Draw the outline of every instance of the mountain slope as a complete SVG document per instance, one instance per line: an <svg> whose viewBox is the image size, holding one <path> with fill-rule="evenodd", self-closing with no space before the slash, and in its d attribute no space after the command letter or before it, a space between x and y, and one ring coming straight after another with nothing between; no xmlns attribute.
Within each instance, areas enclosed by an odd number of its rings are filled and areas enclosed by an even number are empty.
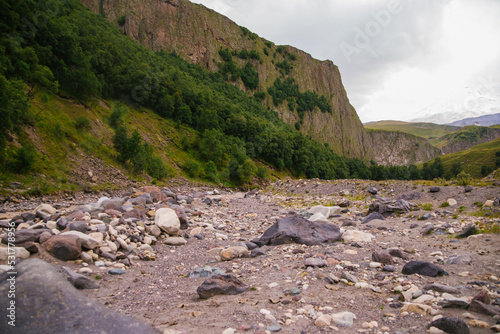
<svg viewBox="0 0 500 334"><path fill-rule="evenodd" d="M498 114L486 115L482 116L463 119L449 124L449 125L456 126L461 126L461 127L470 125L489 126L500 124L500 113L496 113Z"/></svg>
<svg viewBox="0 0 500 334"><path fill-rule="evenodd" d="M305 111L302 117L296 108L290 110L287 101L294 99L290 96L276 106L269 95L265 94L264 102L273 109L277 110L284 121L299 128L302 133L327 144L338 154L355 157L371 158L368 148L365 143L366 134L354 109L350 104L343 86L338 69L331 61L319 61L302 51L289 46L279 47L239 26L227 18L201 5L194 4L184 0L132 0L81 0L81 2L95 12L103 15L139 43L153 50L174 51L181 56L214 72L219 70L223 61L219 53L222 48L228 48L230 52L239 54L243 49L258 55L259 59L242 59L233 55L234 63L242 69L249 61L258 74L258 85L255 90L247 89L251 95L255 92L266 92L279 79L293 78L301 92L312 91L326 98L332 109L332 113L321 112L317 107L310 111ZM234 81L241 89L246 87L240 78Z"/></svg>
<svg viewBox="0 0 500 334"><path fill-rule="evenodd" d="M448 154L466 150L477 145L495 140L500 137L500 129L496 128L475 126L476 125L472 125L461 129L461 130L445 135L438 139L435 145L444 154Z"/></svg>
<svg viewBox="0 0 500 334"><path fill-rule="evenodd" d="M437 138L461 129L457 126L442 125L431 123L415 123L399 121L378 121L376 122L365 123L364 125L366 129L374 129L392 131L398 131L408 133L417 136L429 139Z"/></svg>

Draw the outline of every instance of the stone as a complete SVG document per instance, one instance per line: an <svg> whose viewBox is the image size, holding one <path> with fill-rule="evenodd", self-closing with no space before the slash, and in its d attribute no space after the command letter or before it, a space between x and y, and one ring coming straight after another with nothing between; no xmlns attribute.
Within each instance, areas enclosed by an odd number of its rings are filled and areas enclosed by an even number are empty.
<svg viewBox="0 0 500 334"><path fill-rule="evenodd" d="M441 189L440 187L436 186L432 186L431 188L430 186L429 192L434 193L436 193L440 191Z"/></svg>
<svg viewBox="0 0 500 334"><path fill-rule="evenodd" d="M331 321L337 325L343 327L351 327L354 323L355 318L356 320L356 315L351 312L345 311L343 312L335 313L331 315Z"/></svg>
<svg viewBox="0 0 500 334"><path fill-rule="evenodd" d="M500 317L500 307L498 306L492 305L488 305L478 300L473 299L469 305L468 310L470 312L474 312L482 314L484 314L492 316L499 315Z"/></svg>
<svg viewBox="0 0 500 334"><path fill-rule="evenodd" d="M469 224L471 225L466 226L463 230L456 235L456 238L465 238L472 235L476 234L476 228L474 224Z"/></svg>
<svg viewBox="0 0 500 334"><path fill-rule="evenodd" d="M48 232L52 234L52 232L48 229L25 229L21 230L16 230L13 235L14 241L11 240L10 244L18 245L22 244L26 242L39 242L40 235L45 232ZM4 244L8 244L9 232L2 237L2 243Z"/></svg>
<svg viewBox="0 0 500 334"><path fill-rule="evenodd" d="M259 248L255 249L253 249L250 253L250 257L253 258L260 256L262 256L266 255L265 251L263 249Z"/></svg>
<svg viewBox="0 0 500 334"><path fill-rule="evenodd" d="M225 275L225 274L224 270L220 269L221 268L215 267L206 266L204 267L196 268L196 269L190 272L187 276L189 278L210 277L218 275Z"/></svg>
<svg viewBox="0 0 500 334"><path fill-rule="evenodd" d="M490 304L491 300L491 299L487 290L481 290L477 295L473 297L473 300L477 300L485 304Z"/></svg>
<svg viewBox="0 0 500 334"><path fill-rule="evenodd" d="M289 243L295 243L308 245L327 244L342 240L339 227L334 224L315 223L305 219L298 215L294 215L280 219L268 228L260 238L251 241L259 246L268 245L279 245Z"/></svg>
<svg viewBox="0 0 500 334"><path fill-rule="evenodd" d="M394 248L392 248L388 250L389 254L393 257L397 257L406 260L408 259L408 255L407 255L402 251L400 249Z"/></svg>
<svg viewBox="0 0 500 334"><path fill-rule="evenodd" d="M250 252L246 247L238 246L234 246L228 248L221 251L220 256L223 261L228 261L237 258L245 257L249 257L250 256Z"/></svg>
<svg viewBox="0 0 500 334"><path fill-rule="evenodd" d="M329 218L329 217L339 213L342 209L341 207L337 206L332 206L328 207L320 205L316 206L315 206L308 210L309 213L316 214L321 213L325 218Z"/></svg>
<svg viewBox="0 0 500 334"><path fill-rule="evenodd" d="M141 221L148 220L144 211L136 208L134 208L124 213L122 216L123 219L128 219L130 218L135 219Z"/></svg>
<svg viewBox="0 0 500 334"><path fill-rule="evenodd" d="M202 285L197 288L197 292L201 299L206 299L215 295L234 295L242 293L248 290L250 287L239 280L235 277L231 275L217 275L212 277L205 280Z"/></svg>
<svg viewBox="0 0 500 334"><path fill-rule="evenodd" d="M156 238L158 238L161 234L161 229L156 225L151 225L147 227L148 234L149 233Z"/></svg>
<svg viewBox="0 0 500 334"><path fill-rule="evenodd" d="M9 260L9 255L15 257L10 259L26 259L30 257L30 252L23 247L9 247L11 248L0 246L0 262L8 262ZM10 254L9 252L10 249Z"/></svg>
<svg viewBox="0 0 500 334"><path fill-rule="evenodd" d="M446 265L469 265L472 263L472 259L470 255L465 255L453 255L448 258L445 262Z"/></svg>
<svg viewBox="0 0 500 334"><path fill-rule="evenodd" d="M328 326L331 324L331 316L329 315L324 314L320 316L315 320L315 325L319 327Z"/></svg>
<svg viewBox="0 0 500 334"><path fill-rule="evenodd" d="M369 187L367 190L367 192L371 194L372 195L376 195L378 193L377 189L373 187Z"/></svg>
<svg viewBox="0 0 500 334"><path fill-rule="evenodd" d="M162 230L168 234L173 236L177 236L180 230L180 222L178 217L175 211L169 208L161 208L155 212L155 224Z"/></svg>
<svg viewBox="0 0 500 334"><path fill-rule="evenodd" d="M56 213L57 211L54 207L48 204L42 204L40 205L33 211L37 212L39 211L44 213L48 215L52 215Z"/></svg>
<svg viewBox="0 0 500 334"><path fill-rule="evenodd" d="M381 263L385 265L390 265L394 264L394 262L392 257L389 252L383 251L376 251L372 253L372 259L373 261Z"/></svg>
<svg viewBox="0 0 500 334"><path fill-rule="evenodd" d="M167 237L166 239L165 237L164 244L165 244L173 246L182 246L186 244L187 244L187 240L181 237Z"/></svg>
<svg viewBox="0 0 500 334"><path fill-rule="evenodd" d="M78 236L72 235L57 235L52 237L44 243L42 245L50 254L59 259L64 261L71 260L75 260L80 257L81 253L81 242Z"/></svg>
<svg viewBox="0 0 500 334"><path fill-rule="evenodd" d="M362 224L366 224L373 220L385 220L385 216L378 212L372 212L366 217L364 219L361 223Z"/></svg>
<svg viewBox="0 0 500 334"><path fill-rule="evenodd" d="M341 278L345 279L350 282L354 283L358 283L358 279L353 275L351 274L347 271L343 271L341 275Z"/></svg>
<svg viewBox="0 0 500 334"><path fill-rule="evenodd" d="M305 259L304 264L306 267L323 267L327 266L327 265L326 261L320 258L312 257L308 257L310 258Z"/></svg>
<svg viewBox="0 0 500 334"><path fill-rule="evenodd" d="M386 217L394 213L399 213L410 212L416 205L410 203L403 199L393 200L383 198L385 199L380 199L370 204L368 213L377 212L381 214Z"/></svg>
<svg viewBox="0 0 500 334"><path fill-rule="evenodd" d="M453 206L457 205L457 201L455 199L451 198L450 197L447 201L447 204L448 202L449 206Z"/></svg>
<svg viewBox="0 0 500 334"><path fill-rule="evenodd" d="M86 222L84 221L74 221L70 223L69 226L70 231L77 231L82 233L86 233L89 229Z"/></svg>
<svg viewBox="0 0 500 334"><path fill-rule="evenodd" d="M426 291L431 290L436 291L442 293L447 292L445 293L454 294L460 294L460 290L456 288L448 286L438 283L431 283L433 284L428 284L424 286L423 290Z"/></svg>
<svg viewBox="0 0 500 334"><path fill-rule="evenodd" d="M475 189L471 186L469 185L464 188L465 193L468 193L473 191Z"/></svg>
<svg viewBox="0 0 500 334"><path fill-rule="evenodd" d="M330 223L326 217L321 213L316 213L312 216L307 219L313 222L324 223L328 224L329 223Z"/></svg>
<svg viewBox="0 0 500 334"><path fill-rule="evenodd" d="M51 265L39 259L27 259L16 266L17 275L16 282L16 294L15 333L135 333L150 334L157 333L150 326L132 317L128 317L110 309L87 297L69 283L67 279ZM5 273L0 275L0 296L7 296L9 288L8 275ZM13 333L13 327L9 325L7 321L0 321L0 333ZM4 310L8 308L9 298L0 298L0 308Z"/></svg>
<svg viewBox="0 0 500 334"><path fill-rule="evenodd" d="M112 268L114 269L109 269L108 273L112 275L121 275L126 273L126 270L119 268Z"/></svg>
<svg viewBox="0 0 500 334"><path fill-rule="evenodd" d="M346 230L342 235L342 239L346 242L371 242L374 237L372 234L356 230Z"/></svg>
<svg viewBox="0 0 500 334"><path fill-rule="evenodd" d="M62 268L67 276L68 277L68 281L76 288L80 290L85 289L99 289L99 285L94 281L88 277L81 274L76 273L69 268L67 267L62 267Z"/></svg>
<svg viewBox="0 0 500 334"><path fill-rule="evenodd" d="M71 231L67 231L60 234L62 236L71 235L75 236L80 240L82 247L83 247L89 250L92 250L101 246L101 242L100 242L89 235L75 230Z"/></svg>
<svg viewBox="0 0 500 334"><path fill-rule="evenodd" d="M443 293L442 296L443 300L439 301L438 305L444 308L467 308L469 304L467 300L463 298L456 297L448 293Z"/></svg>
<svg viewBox="0 0 500 334"><path fill-rule="evenodd" d="M494 205L494 201L492 200L487 200L483 205L483 207L493 207Z"/></svg>
<svg viewBox="0 0 500 334"><path fill-rule="evenodd" d="M470 334L470 330L467 324L461 319L457 317L453 316L445 316L433 321L427 325L428 328L433 327L437 328L449 334Z"/></svg>
<svg viewBox="0 0 500 334"><path fill-rule="evenodd" d="M433 277L445 275L445 271L437 265L428 262L422 261L410 261L402 268L402 273L406 275L417 274Z"/></svg>
<svg viewBox="0 0 500 334"><path fill-rule="evenodd" d="M475 319L469 321L469 325L472 327L479 328L490 328L490 326L487 322Z"/></svg>
<svg viewBox="0 0 500 334"><path fill-rule="evenodd" d="M411 303L407 303L406 305L405 303L401 309L402 312L408 312L417 313L422 315L426 315L431 313L432 309L432 307L428 305L423 304Z"/></svg>

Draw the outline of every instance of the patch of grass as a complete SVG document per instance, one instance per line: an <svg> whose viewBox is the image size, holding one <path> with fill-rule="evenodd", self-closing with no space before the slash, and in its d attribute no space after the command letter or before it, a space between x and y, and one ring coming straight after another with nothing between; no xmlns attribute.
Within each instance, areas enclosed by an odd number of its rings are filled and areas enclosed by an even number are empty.
<svg viewBox="0 0 500 334"><path fill-rule="evenodd" d="M467 209L466 208L465 206L461 206L458 208L458 212L462 213L463 212Z"/></svg>
<svg viewBox="0 0 500 334"><path fill-rule="evenodd" d="M440 207L443 208L449 207L451 205L447 202L442 202L444 203L441 203Z"/></svg>
<svg viewBox="0 0 500 334"><path fill-rule="evenodd" d="M423 210L428 211L432 211L433 207L434 206L430 203L424 203L426 204L422 204L421 207Z"/></svg>
<svg viewBox="0 0 500 334"><path fill-rule="evenodd" d="M476 223L476 227L478 231L478 233L483 233L500 234L500 225L499 223L487 222L479 222L481 223Z"/></svg>

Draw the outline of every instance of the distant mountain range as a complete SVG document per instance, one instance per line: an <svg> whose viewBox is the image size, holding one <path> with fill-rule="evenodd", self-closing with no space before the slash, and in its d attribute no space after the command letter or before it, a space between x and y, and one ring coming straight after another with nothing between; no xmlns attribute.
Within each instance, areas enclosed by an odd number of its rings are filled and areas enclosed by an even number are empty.
<svg viewBox="0 0 500 334"><path fill-rule="evenodd" d="M462 127L466 126L471 125L490 126L500 124L500 113L496 113L498 114L487 115L476 117L467 118L447 124L453 126L458 126Z"/></svg>

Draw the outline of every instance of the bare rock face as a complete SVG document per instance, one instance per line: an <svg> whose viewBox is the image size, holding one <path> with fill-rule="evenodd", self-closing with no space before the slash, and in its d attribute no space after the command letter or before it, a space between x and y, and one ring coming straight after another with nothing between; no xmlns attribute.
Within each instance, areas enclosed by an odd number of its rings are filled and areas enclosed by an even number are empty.
<svg viewBox="0 0 500 334"><path fill-rule="evenodd" d="M46 333L107 333L111 334L132 333L144 333L151 334L156 333L149 325L111 310L88 298L72 286L68 280L51 265L39 259L27 259L16 266L17 276L15 280L16 289L15 302L15 327L10 326L7 321L0 321L0 333L21 333L25 334ZM10 284L8 280L10 276L5 272L0 277L0 294L7 297ZM5 311L9 306L10 298L0 298L0 307Z"/></svg>
<svg viewBox="0 0 500 334"><path fill-rule="evenodd" d="M312 222L303 218L298 215L293 215L293 216L282 218L265 231L263 235L258 239L251 241L260 246L267 245L277 245L289 243L295 243L309 245L315 245L335 242L341 240L342 236L338 226L333 224Z"/></svg>
<svg viewBox="0 0 500 334"><path fill-rule="evenodd" d="M216 275L204 281L202 285L198 287L197 292L200 298L206 299L215 295L234 295L242 293L248 290L250 287L231 275Z"/></svg>

